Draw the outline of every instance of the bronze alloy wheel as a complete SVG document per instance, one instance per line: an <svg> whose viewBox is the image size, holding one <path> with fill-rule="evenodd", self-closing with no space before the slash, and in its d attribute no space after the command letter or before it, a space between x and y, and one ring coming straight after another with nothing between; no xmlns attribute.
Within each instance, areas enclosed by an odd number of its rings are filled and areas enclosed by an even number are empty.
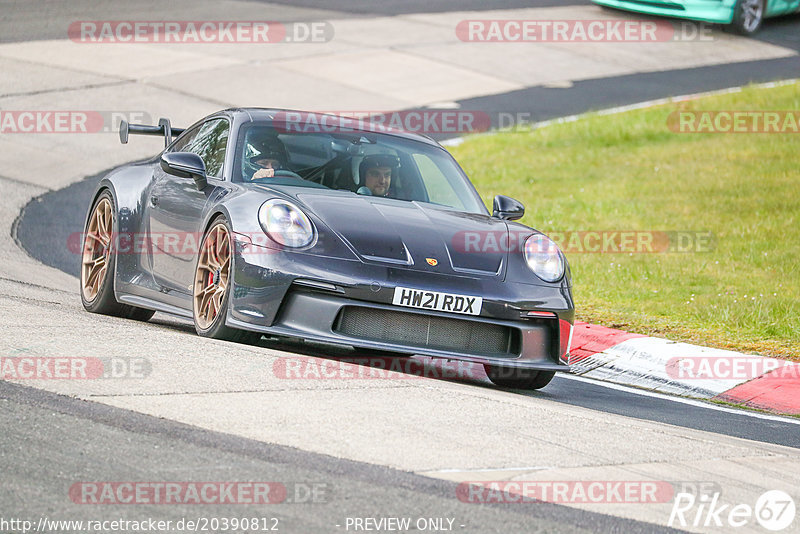
<svg viewBox="0 0 800 534"><path fill-rule="evenodd" d="M199 329L206 330L212 327L217 317L223 309L224 299L230 275L231 259L230 235L224 223L220 223L214 225L206 235L199 256L196 270L193 295L194 301L194 318Z"/></svg>
<svg viewBox="0 0 800 534"><path fill-rule="evenodd" d="M85 234L82 258L81 279L81 284L84 300L90 303L96 299L102 288L108 268L112 245L113 219L113 208L109 199L104 196L96 205L90 217Z"/></svg>
<svg viewBox="0 0 800 534"><path fill-rule="evenodd" d="M86 223L81 258L81 272L80 276L81 298L84 307L88 312L115 316L142 321L148 321L155 312L149 309L123 304L115 300L114 279L118 251L114 245L115 227L115 215L114 201L110 192L106 190L99 195Z"/></svg>
<svg viewBox="0 0 800 534"><path fill-rule="evenodd" d="M219 216L211 223L211 227L205 236L198 256L193 289L193 314L196 332L202 336L216 339L247 343L256 343L262 338L260 333L228 327L225 323L230 295L229 286L232 282L232 276L234 261L232 235L223 216Z"/></svg>

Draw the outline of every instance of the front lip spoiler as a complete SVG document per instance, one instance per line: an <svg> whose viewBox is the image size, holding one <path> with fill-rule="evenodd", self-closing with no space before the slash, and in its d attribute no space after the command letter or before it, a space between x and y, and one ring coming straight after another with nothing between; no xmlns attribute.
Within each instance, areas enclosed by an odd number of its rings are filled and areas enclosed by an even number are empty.
<svg viewBox="0 0 800 534"><path fill-rule="evenodd" d="M733 17L733 5L727 5L721 0L717 2L705 2L694 0L682 3L683 9L677 9L666 4L662 5L634 0L592 0L599 5L620 9L628 12L679 19L718 24L731 24Z"/></svg>
<svg viewBox="0 0 800 534"><path fill-rule="evenodd" d="M227 325L236 328L292 338L360 348L388 351L394 351L442 359L455 360L513 368L522 368L536 370L572 373L570 367L566 364L535 360L517 360L474 355L468 355L432 349L424 349L358 338L354 338L339 334L332 336L322 335L281 326L275 326L267 327L246 322L234 318L229 314L226 321Z"/></svg>

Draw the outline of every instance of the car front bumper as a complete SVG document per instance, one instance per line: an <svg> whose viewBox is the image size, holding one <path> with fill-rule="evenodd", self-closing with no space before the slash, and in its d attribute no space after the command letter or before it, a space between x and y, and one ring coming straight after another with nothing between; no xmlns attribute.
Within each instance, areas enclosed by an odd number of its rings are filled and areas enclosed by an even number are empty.
<svg viewBox="0 0 800 534"><path fill-rule="evenodd" d="M736 0L674 0L670 1L656 0L593 0L595 4L646 14L675 17L679 18L713 23L728 24L732 22Z"/></svg>
<svg viewBox="0 0 800 534"><path fill-rule="evenodd" d="M568 349L574 321L574 307L570 288L566 284L542 285L509 282L490 277L441 275L357 261L286 252L262 253L242 253L241 246L237 245L230 305L226 322L229 326L268 334L377 350L385 350L480 363L544 370L568 371ZM475 316L424 310L393 305L394 288L399 286L438 292L482 296L483 304L480 315Z"/></svg>

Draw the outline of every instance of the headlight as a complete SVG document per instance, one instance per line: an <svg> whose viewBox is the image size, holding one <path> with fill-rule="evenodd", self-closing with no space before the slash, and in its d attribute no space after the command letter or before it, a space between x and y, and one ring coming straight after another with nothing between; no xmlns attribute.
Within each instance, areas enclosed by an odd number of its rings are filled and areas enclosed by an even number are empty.
<svg viewBox="0 0 800 534"><path fill-rule="evenodd" d="M524 250L525 259L530 269L541 279L548 282L555 282L564 275L565 263L561 253L557 245L549 238L541 234L536 234L531 236L525 241Z"/></svg>
<svg viewBox="0 0 800 534"><path fill-rule="evenodd" d="M279 244L289 247L303 247L311 243L314 237L313 225L307 216L296 205L281 199L271 199L261 206L258 213L259 222L267 235Z"/></svg>

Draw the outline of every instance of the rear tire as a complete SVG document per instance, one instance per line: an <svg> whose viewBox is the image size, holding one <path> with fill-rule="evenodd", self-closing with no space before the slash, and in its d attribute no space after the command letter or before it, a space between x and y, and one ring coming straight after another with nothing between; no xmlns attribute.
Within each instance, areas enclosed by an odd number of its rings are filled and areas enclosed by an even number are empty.
<svg viewBox="0 0 800 534"><path fill-rule="evenodd" d="M484 364L485 371L491 382L498 386L511 389L516 389L537 390L543 388L549 384L555 375L555 371L540 371L529 369L506 367Z"/></svg>
<svg viewBox="0 0 800 534"><path fill-rule="evenodd" d="M763 24L766 8L766 4L765 0L739 0L734 9L734 14L732 22L725 28L732 33L747 36L752 35L759 31Z"/></svg>
<svg viewBox="0 0 800 534"><path fill-rule="evenodd" d="M84 239L81 257L80 291L82 303L85 309L91 313L103 314L141 321L147 321L154 315L154 311L123 304L117 302L114 293L114 277L117 255L114 245L114 237L118 233L114 199L109 190L104 190L98 197L94 204L84 230Z"/></svg>
<svg viewBox="0 0 800 534"><path fill-rule="evenodd" d="M214 219L204 237L197 259L193 289L193 321L198 335L214 339L253 344L261 339L260 333L232 328L225 324L228 309L234 261L232 234L224 217L220 215Z"/></svg>

